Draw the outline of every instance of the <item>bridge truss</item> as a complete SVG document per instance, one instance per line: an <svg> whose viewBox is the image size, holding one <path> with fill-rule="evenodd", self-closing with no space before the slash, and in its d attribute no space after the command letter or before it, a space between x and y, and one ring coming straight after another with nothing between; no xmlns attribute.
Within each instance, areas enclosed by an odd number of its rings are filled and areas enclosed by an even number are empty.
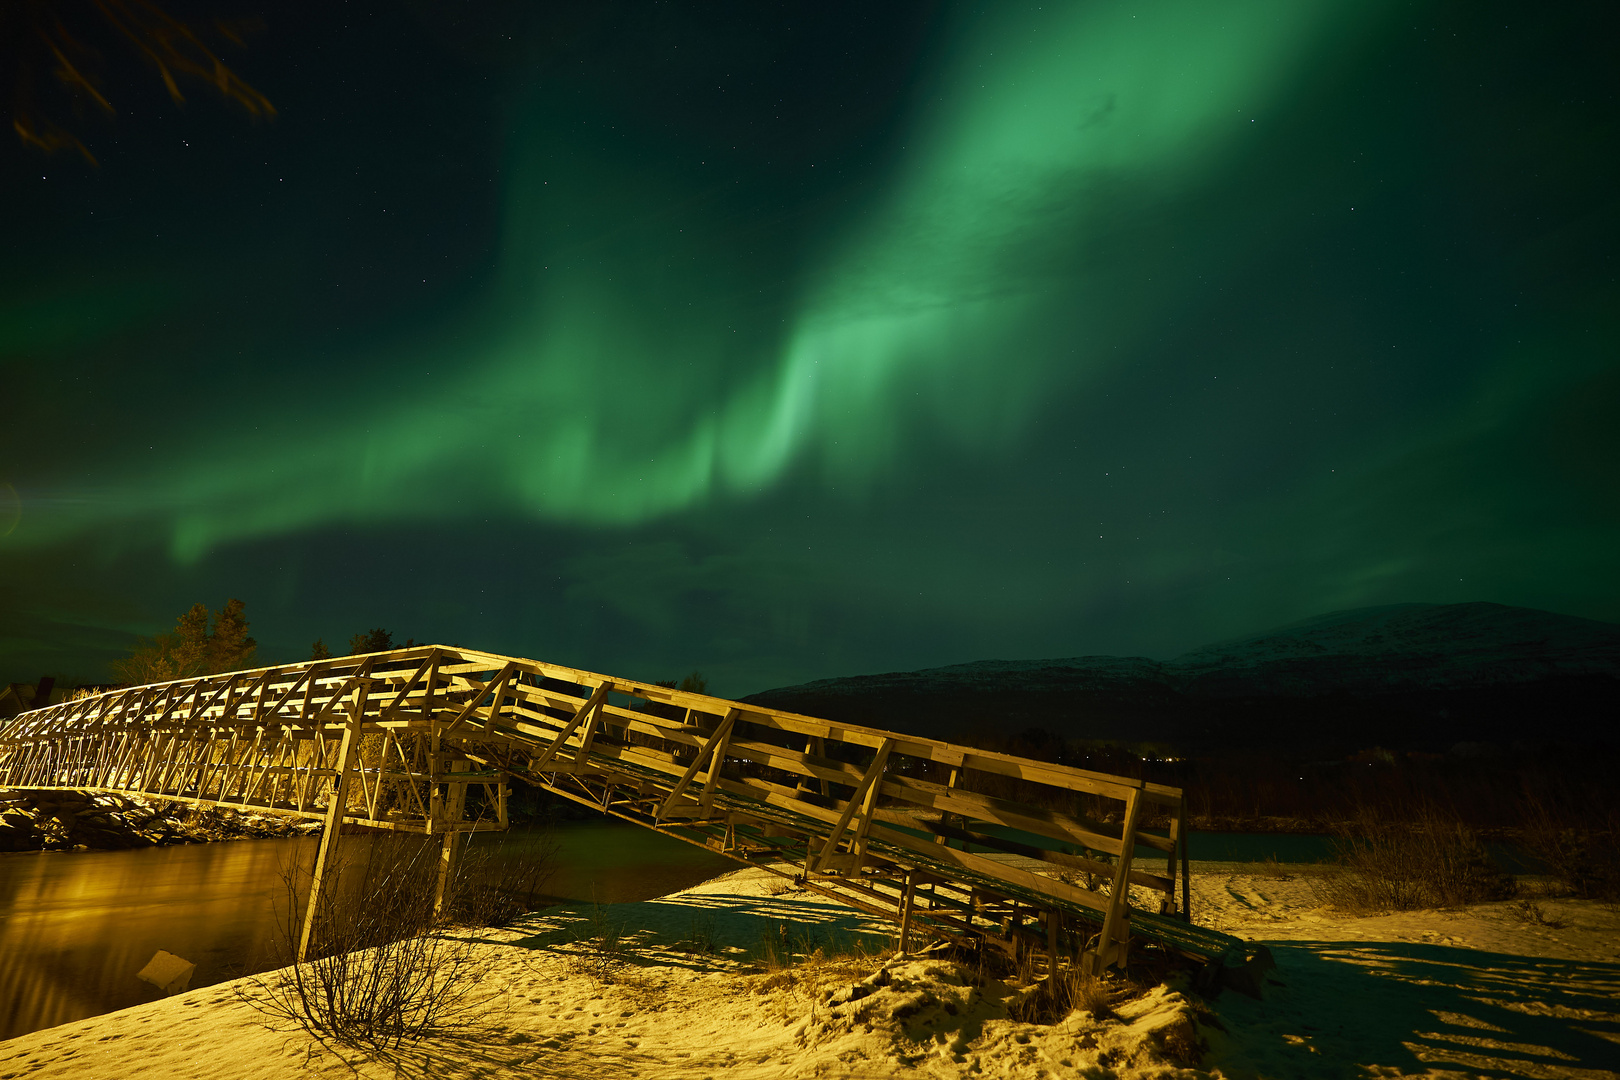
<svg viewBox="0 0 1620 1080"><path fill-rule="evenodd" d="M899 925L903 944L915 933L983 941L1010 951L1077 956L1088 970L1124 964L1133 934L1207 961L1242 951L1237 940L1189 922L1183 794L1175 788L871 728L839 723L524 659L444 646L424 646L116 690L24 713L0 731L0 788L102 791L325 820L313 883L317 894L343 823L441 836L441 884L466 833L507 828L508 778L515 777L591 808L791 878L814 891ZM1140 850L1165 859L1160 870L1138 862ZM317 903L311 896L305 928L306 947Z"/></svg>

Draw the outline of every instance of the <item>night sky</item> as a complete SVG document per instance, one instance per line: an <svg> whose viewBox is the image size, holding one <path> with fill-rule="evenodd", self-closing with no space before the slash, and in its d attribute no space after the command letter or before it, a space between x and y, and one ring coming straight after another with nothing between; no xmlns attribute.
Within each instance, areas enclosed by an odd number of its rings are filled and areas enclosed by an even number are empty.
<svg viewBox="0 0 1620 1080"><path fill-rule="evenodd" d="M257 122L196 79L173 104L156 72L82 10L77 26L100 47L112 119L74 105L44 68L34 90L99 160L5 143L0 162L0 680L109 679L106 663L198 601L245 600L262 663L296 661L369 627L653 681L700 669L728 697L807 679L966 662L1107 653L1163 656L1330 610L1393 602L1486 600L1620 620L1620 341L1616 67L1607 4L1270 0L1016 3L406 2L367 6L326 1L264 5L262 31L221 53L278 111ZM198 24L251 7L170 3Z"/></svg>

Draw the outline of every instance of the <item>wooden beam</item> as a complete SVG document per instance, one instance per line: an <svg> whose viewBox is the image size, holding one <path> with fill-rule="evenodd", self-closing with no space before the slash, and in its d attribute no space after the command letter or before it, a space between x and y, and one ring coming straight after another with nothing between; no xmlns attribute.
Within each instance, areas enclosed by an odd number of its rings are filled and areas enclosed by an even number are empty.
<svg viewBox="0 0 1620 1080"><path fill-rule="evenodd" d="M824 845L815 865L816 872L824 871L855 814L859 803L862 814L861 834L863 838L870 825L870 815L878 783L894 743L889 740L879 746L873 760L846 804Z"/></svg>
<svg viewBox="0 0 1620 1080"><path fill-rule="evenodd" d="M337 770L311 882L297 955L297 963L305 963L318 915L320 897L326 874L332 863L345 812L351 764L360 736L368 684L362 680L355 689L355 699L348 723L345 728L338 756Z"/></svg>
<svg viewBox="0 0 1620 1080"><path fill-rule="evenodd" d="M657 814L655 820L668 816L705 761L712 759L715 751L729 735L741 710L733 709L728 711L714 732L699 749L693 760L680 776ZM712 768L708 782L718 786L718 768Z"/></svg>
<svg viewBox="0 0 1620 1080"><path fill-rule="evenodd" d="M1130 911L1128 893L1130 885L1129 878L1134 845L1133 840L1141 809L1142 798L1133 797L1127 805L1124 833L1126 842L1120 855L1102 929L1095 952L1088 956L1084 965L1087 973L1097 977L1103 970L1112 963L1124 968Z"/></svg>
<svg viewBox="0 0 1620 1080"><path fill-rule="evenodd" d="M610 682L604 680L561 730L553 737L551 742L539 756L531 761L530 769L535 772L540 772L555 757L565 741L588 716L601 707L610 687Z"/></svg>

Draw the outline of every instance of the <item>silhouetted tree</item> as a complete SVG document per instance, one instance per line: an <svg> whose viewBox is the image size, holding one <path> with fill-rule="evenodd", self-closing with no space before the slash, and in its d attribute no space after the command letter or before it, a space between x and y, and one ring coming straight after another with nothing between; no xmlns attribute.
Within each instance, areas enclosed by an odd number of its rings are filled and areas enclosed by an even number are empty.
<svg viewBox="0 0 1620 1080"><path fill-rule="evenodd" d="M72 147L93 165L97 160L79 138L48 115L35 97L43 85L65 92L72 111L82 113L87 105L111 117L116 111L98 68L106 52L95 38L121 42L152 65L174 102L184 102L180 79L204 82L254 116L274 117L276 111L266 97L235 74L204 39L213 35L240 46L245 25L215 19L207 29L173 16L154 0L0 0L0 62L12 84L12 127L22 142L48 152Z"/></svg>
<svg viewBox="0 0 1620 1080"><path fill-rule="evenodd" d="M333 656L330 651L324 644L324 639L318 638L312 645L310 660L315 661L329 659Z"/></svg>
<svg viewBox="0 0 1620 1080"><path fill-rule="evenodd" d="M350 655L386 651L395 648L390 630L378 627L352 636L349 642L348 651Z"/></svg>
<svg viewBox="0 0 1620 1080"><path fill-rule="evenodd" d="M248 635L244 601L233 598L211 617L206 605L199 603L178 617L174 633L159 635L138 646L129 658L112 664L115 673L128 684L141 684L239 670L250 666L256 651L256 641Z"/></svg>

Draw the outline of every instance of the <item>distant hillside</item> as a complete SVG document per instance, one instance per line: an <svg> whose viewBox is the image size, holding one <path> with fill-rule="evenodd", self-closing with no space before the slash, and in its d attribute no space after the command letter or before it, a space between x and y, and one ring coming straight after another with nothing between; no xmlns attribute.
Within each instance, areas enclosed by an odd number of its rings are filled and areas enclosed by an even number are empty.
<svg viewBox="0 0 1620 1080"><path fill-rule="evenodd" d="M1517 741L1620 742L1620 625L1486 602L1448 605L1406 604L1330 613L1253 636L1206 646L1171 661L1105 656L1029 661L985 661L927 670L825 680L753 694L744 701L839 720L949 738L1014 733L1034 726L1068 738L1199 747L1399 747L1443 750L1461 741L1510 745Z"/></svg>

